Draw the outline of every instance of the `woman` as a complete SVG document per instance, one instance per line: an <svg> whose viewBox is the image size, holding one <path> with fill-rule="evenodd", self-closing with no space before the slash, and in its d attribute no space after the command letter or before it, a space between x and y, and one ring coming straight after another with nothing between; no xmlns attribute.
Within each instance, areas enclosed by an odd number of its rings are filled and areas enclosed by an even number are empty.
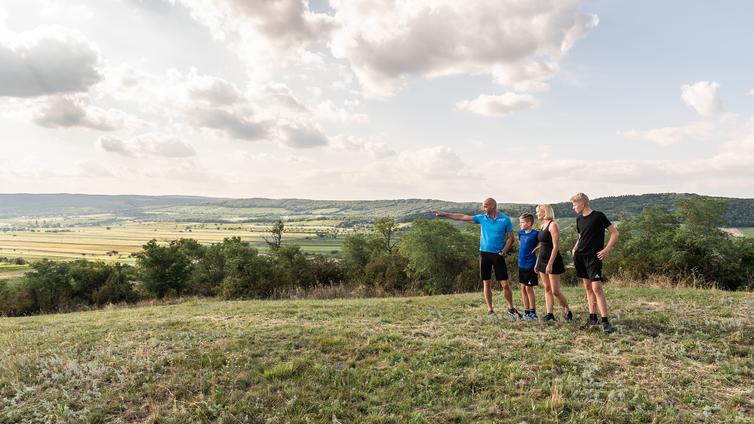
<svg viewBox="0 0 754 424"><path fill-rule="evenodd" d="M538 236L539 244L539 255L535 269L539 274L545 290L545 301L547 314L543 318L544 321L554 320L553 309L553 295L557 298L559 303L564 309L564 319L568 321L572 320L573 315L568 306L567 300L560 291L560 275L564 273L565 269L563 261L559 251L559 243L560 233L558 224L554 219L554 212L551 206L547 204L541 204L536 207L537 220L541 223L541 229Z"/></svg>

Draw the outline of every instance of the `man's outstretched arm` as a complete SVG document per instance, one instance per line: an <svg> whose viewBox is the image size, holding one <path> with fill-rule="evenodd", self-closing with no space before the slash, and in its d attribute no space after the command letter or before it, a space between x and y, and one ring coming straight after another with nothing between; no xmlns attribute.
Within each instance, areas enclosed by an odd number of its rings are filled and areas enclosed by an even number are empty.
<svg viewBox="0 0 754 424"><path fill-rule="evenodd" d="M470 223L474 223L473 216L468 215L464 214L446 213L447 212L436 211L435 216L439 218L446 218L454 220L464 221Z"/></svg>

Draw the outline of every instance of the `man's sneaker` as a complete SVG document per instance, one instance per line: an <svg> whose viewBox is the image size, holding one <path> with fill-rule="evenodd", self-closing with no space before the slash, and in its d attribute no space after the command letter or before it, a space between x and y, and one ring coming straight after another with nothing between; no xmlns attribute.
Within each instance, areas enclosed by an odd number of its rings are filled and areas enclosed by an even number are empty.
<svg viewBox="0 0 754 424"><path fill-rule="evenodd" d="M580 327L581 330L587 330L594 326L598 324L597 320L596 319L592 319L590 318L582 325Z"/></svg>
<svg viewBox="0 0 754 424"><path fill-rule="evenodd" d="M514 319L520 320L523 318L521 314L514 308L509 310L509 315Z"/></svg>
<svg viewBox="0 0 754 424"><path fill-rule="evenodd" d="M551 313L547 313L543 318L542 320L545 321L555 321L555 316Z"/></svg>
<svg viewBox="0 0 754 424"><path fill-rule="evenodd" d="M573 315L571 310L568 310L564 315L564 320L567 321L572 321L573 319Z"/></svg>
<svg viewBox="0 0 754 424"><path fill-rule="evenodd" d="M606 334L610 334L616 331L615 327L614 327L608 322L603 322L602 325L603 332Z"/></svg>

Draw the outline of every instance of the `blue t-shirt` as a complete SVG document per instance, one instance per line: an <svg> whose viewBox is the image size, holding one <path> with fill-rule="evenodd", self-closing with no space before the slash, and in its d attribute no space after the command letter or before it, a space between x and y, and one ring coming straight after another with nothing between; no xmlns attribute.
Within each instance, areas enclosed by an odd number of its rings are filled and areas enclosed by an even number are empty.
<svg viewBox="0 0 754 424"><path fill-rule="evenodd" d="M494 219L488 215L484 214L480 214L473 216L473 222L480 225L480 251L492 253L497 253L501 251L505 243L507 233L512 231L512 225L509 217L501 212L498 212L498 217Z"/></svg>
<svg viewBox="0 0 754 424"><path fill-rule="evenodd" d="M518 264L519 268L531 269L535 266L537 258L533 251L538 243L538 237L539 231L532 229L528 234L523 230L519 230L519 236L520 244L518 256Z"/></svg>

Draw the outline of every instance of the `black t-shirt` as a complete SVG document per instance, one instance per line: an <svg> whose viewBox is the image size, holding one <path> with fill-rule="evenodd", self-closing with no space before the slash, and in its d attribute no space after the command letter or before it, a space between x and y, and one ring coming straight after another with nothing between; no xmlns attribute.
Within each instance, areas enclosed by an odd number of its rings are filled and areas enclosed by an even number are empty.
<svg viewBox="0 0 754 424"><path fill-rule="evenodd" d="M588 216L578 215L576 221L577 231L580 235L577 248L575 254L595 254L604 248L605 238L605 229L612 225L604 213L593 210Z"/></svg>

